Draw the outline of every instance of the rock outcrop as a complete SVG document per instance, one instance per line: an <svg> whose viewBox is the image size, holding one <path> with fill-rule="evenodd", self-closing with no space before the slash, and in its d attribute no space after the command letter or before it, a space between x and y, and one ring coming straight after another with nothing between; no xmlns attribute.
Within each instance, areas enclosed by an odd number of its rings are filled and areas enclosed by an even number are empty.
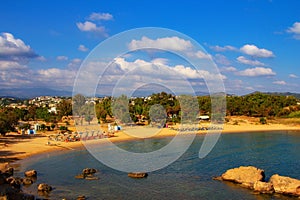
<svg viewBox="0 0 300 200"><path fill-rule="evenodd" d="M37 177L37 171L35 170L29 170L27 171L23 174L27 177Z"/></svg>
<svg viewBox="0 0 300 200"><path fill-rule="evenodd" d="M42 183L38 185L38 191L44 192L48 193L48 192L52 191L52 187L49 185L45 183Z"/></svg>
<svg viewBox="0 0 300 200"><path fill-rule="evenodd" d="M91 180L96 180L100 179L98 177L94 175L97 171L96 169L92 168L86 168L82 170L82 173L75 176L76 179L80 179Z"/></svg>
<svg viewBox="0 0 300 200"><path fill-rule="evenodd" d="M274 174L270 179L270 183L273 184L274 189L276 193L280 193L282 194L296 196L300 196L300 180L284 176L281 176L277 174Z"/></svg>
<svg viewBox="0 0 300 200"><path fill-rule="evenodd" d="M259 181L256 181L253 186L254 191L261 193L266 193L270 194L274 193L274 189L272 183Z"/></svg>
<svg viewBox="0 0 300 200"><path fill-rule="evenodd" d="M9 167L6 168L4 167L3 166L0 172L0 199L16 199L29 200L33 200L36 198L32 195L26 194L21 192L20 188L23 181L23 179L22 178L14 177L13 176L14 169Z"/></svg>
<svg viewBox="0 0 300 200"><path fill-rule="evenodd" d="M263 181L264 179L264 170L251 166L240 166L239 168L235 168L227 170L222 176L221 175L222 180L229 181L241 184L241 186L248 188L253 189L254 183L258 181Z"/></svg>
<svg viewBox="0 0 300 200"><path fill-rule="evenodd" d="M128 173L128 177L135 178L145 178L149 175L147 173L143 172L131 172L133 173Z"/></svg>
<svg viewBox="0 0 300 200"><path fill-rule="evenodd" d="M98 171L96 169L92 168L86 168L82 170L82 174L87 175L91 175L96 173Z"/></svg>
<svg viewBox="0 0 300 200"><path fill-rule="evenodd" d="M234 182L239 184L243 187L248 188L260 193L266 193L271 194L275 192L280 194L300 197L300 180L284 176L281 176L277 174L273 175L268 182L264 182L264 170L251 166L243 166L227 170L226 172L219 177L213 177L214 180L221 180Z"/></svg>

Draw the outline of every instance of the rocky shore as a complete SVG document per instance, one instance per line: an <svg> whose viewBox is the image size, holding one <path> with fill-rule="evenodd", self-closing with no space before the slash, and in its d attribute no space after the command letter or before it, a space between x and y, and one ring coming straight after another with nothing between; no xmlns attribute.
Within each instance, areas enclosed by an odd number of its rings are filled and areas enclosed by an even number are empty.
<svg viewBox="0 0 300 200"><path fill-rule="evenodd" d="M254 192L271 194L275 193L292 196L300 197L300 180L289 177L276 174L272 175L268 182L265 181L265 174L264 170L257 168L253 166L240 166L240 167L227 170L227 171L218 177L212 178L216 180L228 181L233 182L241 186L255 191Z"/></svg>

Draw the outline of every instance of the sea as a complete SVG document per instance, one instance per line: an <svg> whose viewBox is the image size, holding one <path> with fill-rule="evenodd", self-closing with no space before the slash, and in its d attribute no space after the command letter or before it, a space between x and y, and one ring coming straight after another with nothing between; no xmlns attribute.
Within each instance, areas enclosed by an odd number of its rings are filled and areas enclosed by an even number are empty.
<svg viewBox="0 0 300 200"><path fill-rule="evenodd" d="M258 194L250 190L241 187L233 183L214 180L212 178L220 175L228 169L243 166L255 166L265 170L266 181L274 174L282 175L300 179L300 131L277 131L273 132L251 132L222 134L217 143L210 153L205 158L199 159L199 151L205 135L197 135L188 150L177 160L168 166L155 171L149 172L147 178L135 179L128 177L127 173L113 169L103 164L99 161L84 148L47 153L35 156L21 161L17 171L17 175L23 176L24 171L34 169L39 173L36 181L33 185L22 188L24 192L31 193L42 199L51 199L55 200L64 199L75 199L79 196L83 195L88 199L139 200L160 200L179 199L194 200L229 199L238 200L242 199L247 200L294 199L298 198L275 194ZM122 148L128 151L139 152L142 148L144 152L150 152L161 148L172 140L172 136L165 138L156 138L122 142L117 143L118 147ZM94 180L75 179L76 175L81 173L83 168L95 168L99 171L95 174L100 179ZM54 190L47 194L42 194L37 192L37 185L40 183L46 183L52 186Z"/></svg>

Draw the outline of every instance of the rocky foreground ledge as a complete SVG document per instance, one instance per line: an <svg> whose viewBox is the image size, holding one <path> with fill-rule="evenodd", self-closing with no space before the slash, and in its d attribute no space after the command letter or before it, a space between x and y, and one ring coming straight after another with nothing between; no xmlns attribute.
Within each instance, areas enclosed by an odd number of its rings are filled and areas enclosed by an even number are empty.
<svg viewBox="0 0 300 200"><path fill-rule="evenodd" d="M241 186L255 191L255 192L272 194L273 193L277 193L285 195L300 197L300 180L284 176L281 176L277 174L271 176L270 180L267 183L265 180L265 175L264 170L251 166L240 166L240 167L227 170L227 171L220 176L213 179L233 182L238 184Z"/></svg>

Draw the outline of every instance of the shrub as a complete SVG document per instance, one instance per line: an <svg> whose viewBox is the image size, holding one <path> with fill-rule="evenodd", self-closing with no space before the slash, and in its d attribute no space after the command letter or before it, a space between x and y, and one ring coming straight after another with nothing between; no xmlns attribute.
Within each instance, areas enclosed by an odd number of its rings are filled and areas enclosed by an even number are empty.
<svg viewBox="0 0 300 200"><path fill-rule="evenodd" d="M260 121L261 124L267 124L267 121L265 117L261 117L259 121Z"/></svg>

